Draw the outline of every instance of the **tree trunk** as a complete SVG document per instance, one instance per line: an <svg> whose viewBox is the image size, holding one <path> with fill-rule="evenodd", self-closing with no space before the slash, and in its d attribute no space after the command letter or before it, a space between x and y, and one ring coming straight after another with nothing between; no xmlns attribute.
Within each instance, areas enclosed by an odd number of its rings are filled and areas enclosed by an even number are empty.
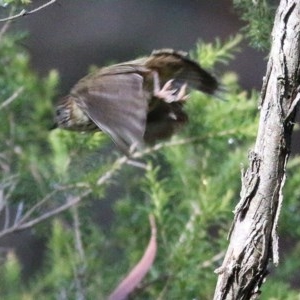
<svg viewBox="0 0 300 300"><path fill-rule="evenodd" d="M282 190L285 180L285 168L289 156L295 109L300 97L298 86L300 79L299 67L300 53L300 0L282 0L277 10L272 33L272 45L266 73L263 84L260 106L261 111L259 127L255 147L249 154L249 167L242 175L242 185L239 202L235 210L235 215L230 236L230 243L222 266L215 271L219 274L214 300L227 299L256 299L261 294L259 290L268 272L268 264L271 258L276 266L278 262L278 239L276 229L282 201Z"/></svg>

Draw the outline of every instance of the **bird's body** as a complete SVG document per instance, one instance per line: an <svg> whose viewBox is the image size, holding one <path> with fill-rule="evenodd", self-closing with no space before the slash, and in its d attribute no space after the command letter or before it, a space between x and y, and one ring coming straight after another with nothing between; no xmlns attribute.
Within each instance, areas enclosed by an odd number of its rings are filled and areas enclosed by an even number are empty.
<svg viewBox="0 0 300 300"><path fill-rule="evenodd" d="M70 94L59 101L56 112L56 122L58 127L70 130L81 131L90 131L98 129L108 134L122 151L128 153L130 146L140 147L145 142L154 142L158 139L169 137L183 124L187 121L187 116L183 109L183 105L186 99L186 88L190 87L210 94L214 93L218 87L216 79L203 69L195 62L187 58L186 54L167 49L166 50L154 51L150 56L127 62L101 68L83 78L71 89Z"/></svg>

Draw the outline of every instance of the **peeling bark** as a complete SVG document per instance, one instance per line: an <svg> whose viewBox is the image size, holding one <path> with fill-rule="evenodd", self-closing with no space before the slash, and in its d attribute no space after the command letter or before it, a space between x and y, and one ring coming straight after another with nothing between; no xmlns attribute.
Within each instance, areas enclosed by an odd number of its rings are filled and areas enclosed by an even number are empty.
<svg viewBox="0 0 300 300"><path fill-rule="evenodd" d="M261 110L259 127L254 150L249 153L249 166L247 170L242 176L242 186L240 196L240 201L236 207L234 220L230 234L230 242L222 266L215 271L219 275L214 300L233 299L258 299L260 292L260 288L268 273L268 264L271 259L276 266L279 260L278 249L278 238L276 229L282 201L282 190L285 180L285 170L290 151L291 138L296 107L300 99L299 88L300 75L299 71L300 53L300 0L281 0L277 10L272 33L272 45L265 77L261 94L260 110Z"/></svg>

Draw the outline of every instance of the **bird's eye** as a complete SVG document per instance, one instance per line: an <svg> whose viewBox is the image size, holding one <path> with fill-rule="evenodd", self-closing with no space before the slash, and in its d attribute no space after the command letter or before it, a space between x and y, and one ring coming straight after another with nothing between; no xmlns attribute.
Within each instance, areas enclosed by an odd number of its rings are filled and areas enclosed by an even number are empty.
<svg viewBox="0 0 300 300"><path fill-rule="evenodd" d="M58 106L56 109L56 114L55 118L57 123L61 125L62 125L68 122L70 117L70 113L69 109L63 106Z"/></svg>
<svg viewBox="0 0 300 300"><path fill-rule="evenodd" d="M68 114L66 109L63 107L58 107L56 110L56 116L57 118L62 119L66 118Z"/></svg>

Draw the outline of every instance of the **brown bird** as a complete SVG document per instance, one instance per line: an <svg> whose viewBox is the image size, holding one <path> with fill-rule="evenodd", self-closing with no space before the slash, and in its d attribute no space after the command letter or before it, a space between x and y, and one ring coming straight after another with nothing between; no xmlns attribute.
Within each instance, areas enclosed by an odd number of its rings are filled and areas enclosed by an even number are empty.
<svg viewBox="0 0 300 300"><path fill-rule="evenodd" d="M101 68L83 78L71 89L70 94L59 101L56 110L56 126L64 129L78 131L89 131L100 130L108 134L119 148L128 155L130 147L139 148L145 143L152 143L159 139L168 138L180 128L189 119L182 108L187 98L187 88L195 89L210 94L214 94L218 87L217 79L201 68L199 64L189 59L185 53L167 49L153 51L149 57L145 57L135 60Z"/></svg>

